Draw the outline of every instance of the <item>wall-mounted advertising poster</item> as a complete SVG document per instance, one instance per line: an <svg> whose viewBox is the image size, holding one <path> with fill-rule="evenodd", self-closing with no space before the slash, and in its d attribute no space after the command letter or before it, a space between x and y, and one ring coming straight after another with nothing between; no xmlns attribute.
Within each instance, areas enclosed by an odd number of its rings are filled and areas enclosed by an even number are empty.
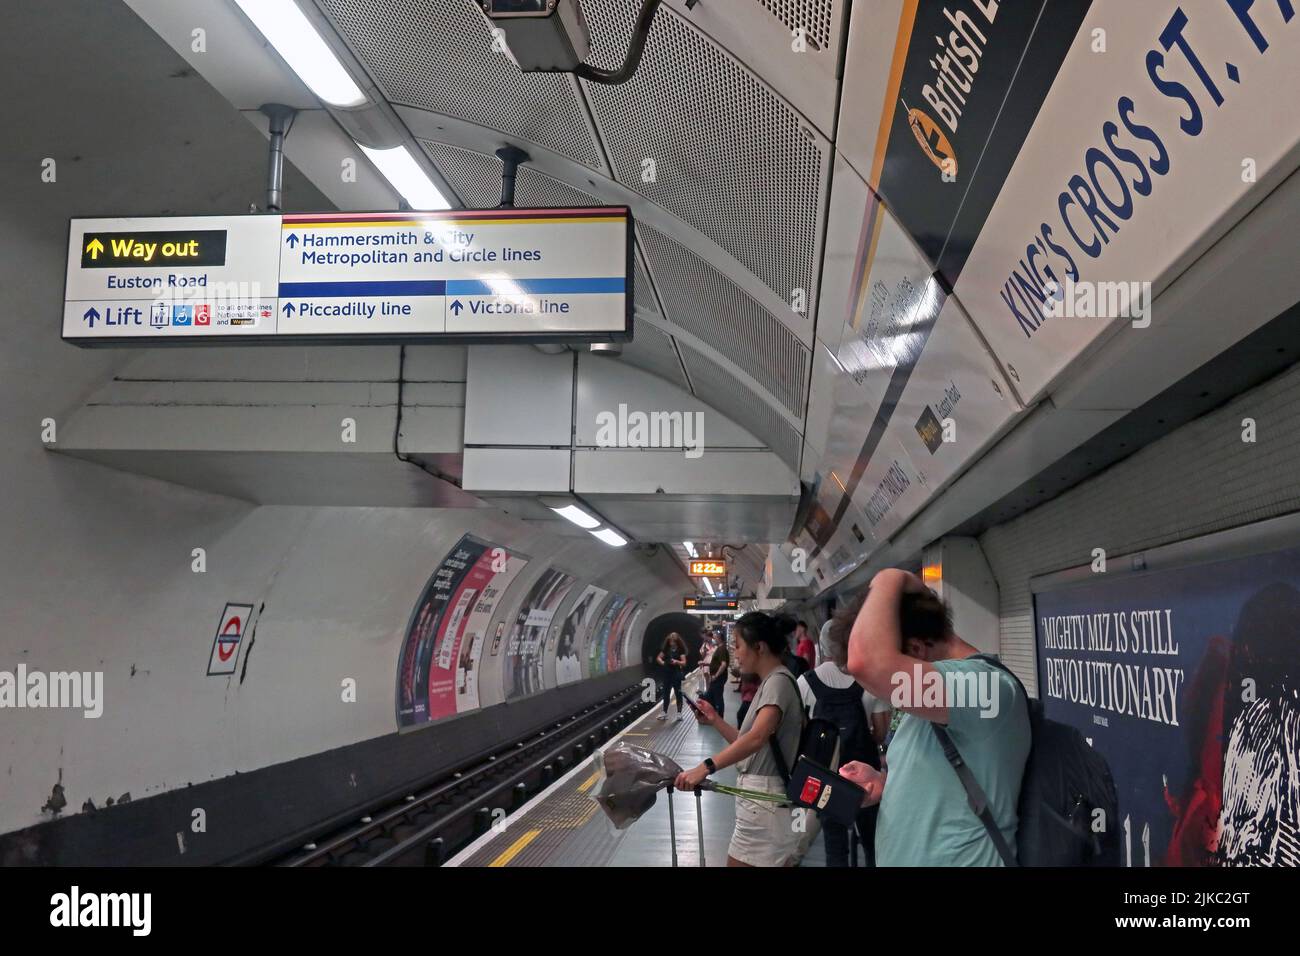
<svg viewBox="0 0 1300 956"><path fill-rule="evenodd" d="M625 635L640 605L629 599L622 607L612 622L606 645L606 651L605 668L607 672L613 672L624 666L623 651Z"/></svg>
<svg viewBox="0 0 1300 956"><path fill-rule="evenodd" d="M589 649L589 666L588 677L607 673L607 648L611 629L615 620L628 600L625 596L615 595L611 600L601 616L592 636Z"/></svg>
<svg viewBox="0 0 1300 956"><path fill-rule="evenodd" d="M529 559L503 547L466 535L448 552L427 583L412 614L400 654L397 683L397 719L399 728L416 725L470 709L468 702L458 703L458 697L469 698L471 685L477 699L477 683L470 675L482 646L481 637L497 601Z"/></svg>
<svg viewBox="0 0 1300 956"><path fill-rule="evenodd" d="M544 571L532 585L517 611L507 646L504 674L506 699L513 699L544 690L543 665L545 648L544 641L555 614L576 581L572 576L552 568Z"/></svg>
<svg viewBox="0 0 1300 956"><path fill-rule="evenodd" d="M639 618L647 605L638 603L624 629L621 647L620 667L629 666L639 655L633 655L632 641Z"/></svg>
<svg viewBox="0 0 1300 956"><path fill-rule="evenodd" d="M1098 573L1090 580L1043 591L1035 596L1038 684L1047 717L1076 726L1110 765L1118 792L1122 851L1129 866L1189 865L1193 866L1300 865L1300 547L1244 557L1112 577Z"/></svg>
<svg viewBox="0 0 1300 956"><path fill-rule="evenodd" d="M585 637L589 632L596 616L598 608L608 592L592 585L588 585L565 617L560 628L555 661L556 687L582 679L582 669L580 657Z"/></svg>
<svg viewBox="0 0 1300 956"><path fill-rule="evenodd" d="M488 629L502 597L526 564L524 559L516 559L510 562L506 570L497 574L483 585L465 622L462 635L458 640L455 709L457 713L477 709L480 705L478 664L481 660Z"/></svg>

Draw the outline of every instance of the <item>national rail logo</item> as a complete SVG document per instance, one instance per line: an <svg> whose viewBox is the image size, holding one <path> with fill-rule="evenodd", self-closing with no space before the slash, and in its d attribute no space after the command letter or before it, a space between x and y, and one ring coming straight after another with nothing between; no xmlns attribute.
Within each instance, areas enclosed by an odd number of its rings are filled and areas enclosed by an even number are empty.
<svg viewBox="0 0 1300 956"><path fill-rule="evenodd" d="M907 121L915 139L925 154L945 175L954 180L957 174L957 161L955 152L949 140L937 123L926 113L916 108L909 108L907 115Z"/></svg>
<svg viewBox="0 0 1300 956"><path fill-rule="evenodd" d="M946 182L955 182L958 170L957 157L948 134L956 135L961 118L968 108L982 62L988 52L993 25L999 10L999 0L970 0L943 5L941 13L942 19L933 38L938 48L926 61L932 73L921 87L921 96L939 119L916 107L911 107L900 97L912 133L924 153L941 172ZM920 53L918 45L912 51Z"/></svg>

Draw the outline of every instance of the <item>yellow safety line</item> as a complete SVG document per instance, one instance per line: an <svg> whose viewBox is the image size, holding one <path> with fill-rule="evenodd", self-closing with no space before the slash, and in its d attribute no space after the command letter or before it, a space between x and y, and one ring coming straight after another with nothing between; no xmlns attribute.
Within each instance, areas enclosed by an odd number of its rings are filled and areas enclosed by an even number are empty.
<svg viewBox="0 0 1300 956"><path fill-rule="evenodd" d="M527 832L514 842L511 846L492 861L488 867L504 867L543 831L538 828Z"/></svg>
<svg viewBox="0 0 1300 956"><path fill-rule="evenodd" d="M596 782L600 775L600 771L598 770L593 772L589 778L577 788L577 792L584 793Z"/></svg>
<svg viewBox="0 0 1300 956"><path fill-rule="evenodd" d="M281 229L349 228L410 226L421 226L431 224L472 225L481 224L562 223L626 222L626 216L600 216L598 217L545 217L486 219L445 219L366 221L332 221L284 222Z"/></svg>

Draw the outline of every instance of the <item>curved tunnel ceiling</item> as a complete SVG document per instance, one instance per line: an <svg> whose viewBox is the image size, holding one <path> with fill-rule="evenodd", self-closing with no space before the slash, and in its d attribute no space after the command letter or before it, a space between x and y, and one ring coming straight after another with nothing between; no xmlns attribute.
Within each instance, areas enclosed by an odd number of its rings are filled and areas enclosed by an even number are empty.
<svg viewBox="0 0 1300 956"><path fill-rule="evenodd" d="M753 433L797 472L800 460L831 155L830 141L773 87L667 3L657 13L638 72L623 86L602 86L561 74L523 74L504 53L494 51L487 23L468 0L395 0L382 4L351 0L316 0L317 5L407 124L459 201L467 207L494 207L500 195L500 164L490 150L507 142L527 148L534 158L518 175L516 204L546 206L630 201L638 218L636 272L637 333L622 359L685 388ZM764 18L768 45L789 47L789 31L780 14L815 24L807 56L832 64L820 94L827 105L839 98L832 68L840 45L844 7L838 3L816 2L749 9L751 17ZM620 65L640 0L588 0L582 6L592 34L591 64L603 69ZM719 17L717 27L736 37L735 21ZM807 306L801 314L788 305L796 299Z"/></svg>
<svg viewBox="0 0 1300 956"><path fill-rule="evenodd" d="M812 551L808 583L821 589L868 562L901 559L991 504L1003 487L1023 483L1297 300L1300 282L1273 257L1279 212L1299 204L1300 139L1281 99L1253 94L1294 84L1296 29L1272 6L1246 14L1201 11L1185 25L1191 43L1231 68L1225 86L1202 90L1203 131L1179 116L1179 100L1146 75L1145 52L1177 14L1176 3L1062 0L1047 18L1044 2L933 4L886 0L852 6L840 0L664 0L638 70L626 84L609 88L564 74L523 73L493 41L472 0L299 0L347 49L460 204L495 206L501 167L491 153L506 142L525 147L533 157L518 175L518 204L628 203L636 214L636 335L621 360L684 388L752 433L818 493L793 543ZM1085 281L1144 280L1158 303L1151 332L1126 336L1123 321L1038 323L1031 309L1042 298L1033 250L1042 217L1057 225L1038 250L1062 243L1074 220L1057 222L1057 197L1069 191L1106 241L1073 235ZM640 0L582 0L596 68L621 64ZM1077 170L1094 177L1106 150L1130 173L1129 201L1077 190ZM227 79L220 87L245 111L282 90ZM154 25L166 18L157 0L128 0ZM1241 152L1248 147L1258 178L1236 182ZM326 191L337 153L308 173ZM935 445L945 415L951 415L961 437ZM938 178L945 156L960 158L951 180ZM1180 61L1165 68L1190 84L1192 66ZM173 19L171 43L183 54L181 23ZM1111 45L1105 58L1094 49L1099 29ZM1122 119L1119 145L1102 136Z"/></svg>

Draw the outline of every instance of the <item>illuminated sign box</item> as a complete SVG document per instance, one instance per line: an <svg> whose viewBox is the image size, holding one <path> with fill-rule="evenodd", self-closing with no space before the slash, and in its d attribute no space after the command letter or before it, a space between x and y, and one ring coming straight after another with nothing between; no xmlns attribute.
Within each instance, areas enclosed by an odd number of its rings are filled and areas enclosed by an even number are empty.
<svg viewBox="0 0 1300 956"><path fill-rule="evenodd" d="M701 595L700 596L684 598L684 603L683 607L685 611L712 612L720 612L737 611L739 603L737 599L718 598Z"/></svg>
<svg viewBox="0 0 1300 956"><path fill-rule="evenodd" d="M727 577L727 566L725 561L709 559L689 560L689 575L694 576L719 577Z"/></svg>
<svg viewBox="0 0 1300 956"><path fill-rule="evenodd" d="M632 216L627 206L550 209L516 209L71 220L62 339L80 346L267 343L486 342L600 342L632 339Z"/></svg>

